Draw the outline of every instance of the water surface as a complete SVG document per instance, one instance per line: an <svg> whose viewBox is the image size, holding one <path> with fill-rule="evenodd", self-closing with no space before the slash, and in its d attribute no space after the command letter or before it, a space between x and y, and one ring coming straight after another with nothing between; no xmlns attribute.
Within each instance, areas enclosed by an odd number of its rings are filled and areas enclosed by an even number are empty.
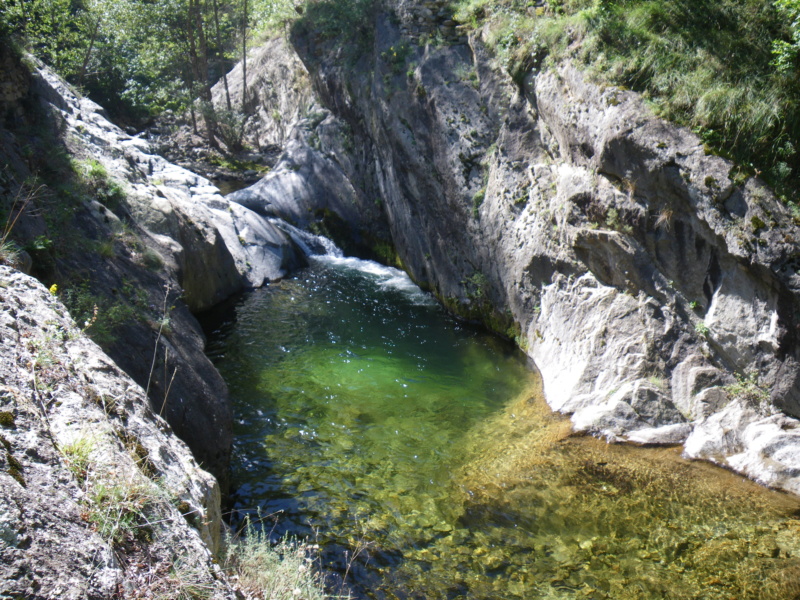
<svg viewBox="0 0 800 600"><path fill-rule="evenodd" d="M235 521L246 514L261 514L261 523L276 537L288 533L311 537L321 545L323 566L340 574L358 597L454 599L626 598L795 598L800 592L800 525L797 501L705 464L682 461L675 449L654 450L607 445L592 438L570 436L568 421L551 413L542 402L538 378L525 357L505 342L449 317L399 271L355 259L322 258L294 277L246 295L210 336L209 352L228 383L236 412L234 472Z"/></svg>

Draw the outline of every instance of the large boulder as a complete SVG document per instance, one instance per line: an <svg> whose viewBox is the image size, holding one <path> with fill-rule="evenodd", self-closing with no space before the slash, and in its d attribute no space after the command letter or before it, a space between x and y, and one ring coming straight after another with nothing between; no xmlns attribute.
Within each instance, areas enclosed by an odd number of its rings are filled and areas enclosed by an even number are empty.
<svg viewBox="0 0 800 600"><path fill-rule="evenodd" d="M186 445L175 436L170 426L151 409L143 389L129 377L71 320L64 306L36 280L7 267L0 267L0 366L4 375L0 393L0 579L4 595L34 600L55 598L102 599L145 592L166 597L179 597L187 580L207 591L212 598L231 599L236 597L217 565L213 554L220 549L222 527L219 485L213 476L199 468Z"/></svg>

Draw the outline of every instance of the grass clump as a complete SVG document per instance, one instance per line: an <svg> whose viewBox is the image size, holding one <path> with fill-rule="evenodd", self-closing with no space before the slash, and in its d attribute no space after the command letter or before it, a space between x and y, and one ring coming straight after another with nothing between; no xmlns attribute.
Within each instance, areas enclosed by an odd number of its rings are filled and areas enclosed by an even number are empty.
<svg viewBox="0 0 800 600"><path fill-rule="evenodd" d="M238 578L239 585L247 592L259 597L268 598L272 600L295 600L300 597L306 600L324 600L329 597L325 591L324 578L315 563L319 547L286 537L276 544L271 543L267 534L255 525L248 524L242 535L231 541L227 549L223 561L225 568Z"/></svg>
<svg viewBox="0 0 800 600"><path fill-rule="evenodd" d="M71 442L60 447L60 451L64 459L67 468L78 481L82 485L86 480L88 476L91 463L91 455L95 448L94 440L88 437L79 437Z"/></svg>
<svg viewBox="0 0 800 600"><path fill-rule="evenodd" d="M781 8L761 0L698 0L691 3L679 0L562 0L549 2L547 6L528 11L526 2L513 1L457 0L451 5L459 22L485 28L485 39L512 76L526 73L537 59L547 54L553 61L569 57L586 66L597 80L641 92L659 116L694 129L706 145L708 152L721 154L746 167L749 174L761 173L788 200L796 198L800 172L800 117L798 65L777 63L781 42L794 39L796 27Z"/></svg>
<svg viewBox="0 0 800 600"><path fill-rule="evenodd" d="M154 488L129 481L119 481L110 480L97 482L90 488L87 520L94 525L98 533L102 538L119 544L136 537L144 530L140 527L148 521L147 514L154 502Z"/></svg>

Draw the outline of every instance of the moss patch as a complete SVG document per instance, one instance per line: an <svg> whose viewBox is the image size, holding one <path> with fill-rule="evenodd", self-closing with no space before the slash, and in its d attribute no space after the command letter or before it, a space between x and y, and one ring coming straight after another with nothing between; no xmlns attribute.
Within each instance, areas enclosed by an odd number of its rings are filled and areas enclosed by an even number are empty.
<svg viewBox="0 0 800 600"><path fill-rule="evenodd" d="M0 411L0 426L7 429L16 429L16 425L15 420L13 413L6 411Z"/></svg>

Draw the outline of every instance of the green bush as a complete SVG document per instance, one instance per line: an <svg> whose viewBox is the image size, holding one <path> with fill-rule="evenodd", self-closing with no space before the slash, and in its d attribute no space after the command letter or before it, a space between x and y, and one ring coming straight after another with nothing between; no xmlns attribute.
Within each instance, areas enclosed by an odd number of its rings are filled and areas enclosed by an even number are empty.
<svg viewBox="0 0 800 600"><path fill-rule="evenodd" d="M137 318L136 310L126 302L114 301L94 294L87 283L83 283L74 286L64 285L60 298L79 327L82 327L88 336L101 346L108 347L116 341L116 330L125 323Z"/></svg>
<svg viewBox="0 0 800 600"><path fill-rule="evenodd" d="M323 0L316 2L307 2L304 13L293 25L292 30L293 34L308 35L324 41L340 40L344 43L339 47L344 50L350 59L357 59L372 42L374 37L373 16L377 4L375 0Z"/></svg>

